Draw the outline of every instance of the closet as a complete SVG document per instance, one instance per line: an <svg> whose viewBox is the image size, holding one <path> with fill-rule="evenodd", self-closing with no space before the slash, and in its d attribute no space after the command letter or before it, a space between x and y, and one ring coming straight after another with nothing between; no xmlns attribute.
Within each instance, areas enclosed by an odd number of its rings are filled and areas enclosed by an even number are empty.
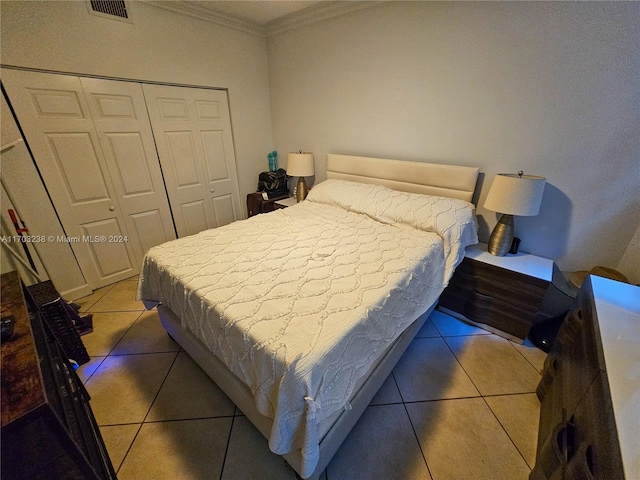
<svg viewBox="0 0 640 480"><path fill-rule="evenodd" d="M172 239L229 223L242 217L227 95L225 90L158 85L9 69L2 69L2 81L65 233L65 237L52 240L68 242L89 285L94 289L137 274L145 253L150 247Z"/></svg>

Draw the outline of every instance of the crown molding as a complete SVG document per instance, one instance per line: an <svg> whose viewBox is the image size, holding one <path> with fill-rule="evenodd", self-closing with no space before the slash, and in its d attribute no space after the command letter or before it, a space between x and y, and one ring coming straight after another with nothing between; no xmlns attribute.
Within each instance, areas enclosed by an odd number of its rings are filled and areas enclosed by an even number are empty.
<svg viewBox="0 0 640 480"><path fill-rule="evenodd" d="M328 19L343 15L382 3L389 0L357 1L323 1L322 2L271 21L265 25L266 37L271 36Z"/></svg>
<svg viewBox="0 0 640 480"><path fill-rule="evenodd" d="M346 0L328 1L323 1L269 22L264 26L223 13L199 6L197 2L177 0L168 1L152 0L141 0L146 4L169 11L182 14L254 35L265 37L282 33L296 28L339 16L382 3L389 0L357 1Z"/></svg>
<svg viewBox="0 0 640 480"><path fill-rule="evenodd" d="M163 9L182 14L223 26L262 37L266 37L266 33L265 28L255 23L228 15L224 13L201 7L195 2L183 1L179 0L173 1L143 0L146 4Z"/></svg>

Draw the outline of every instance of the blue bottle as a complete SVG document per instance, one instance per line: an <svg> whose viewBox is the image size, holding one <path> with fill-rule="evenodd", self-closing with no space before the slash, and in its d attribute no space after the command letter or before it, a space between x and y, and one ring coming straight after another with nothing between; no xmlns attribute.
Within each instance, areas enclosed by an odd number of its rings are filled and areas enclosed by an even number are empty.
<svg viewBox="0 0 640 480"><path fill-rule="evenodd" d="M269 171L273 172L278 170L277 159L277 151L273 151L268 154Z"/></svg>

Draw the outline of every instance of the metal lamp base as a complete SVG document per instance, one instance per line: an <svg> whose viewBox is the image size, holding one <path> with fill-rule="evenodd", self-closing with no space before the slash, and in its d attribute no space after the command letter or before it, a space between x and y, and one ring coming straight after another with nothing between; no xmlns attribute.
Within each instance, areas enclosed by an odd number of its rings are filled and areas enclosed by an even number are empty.
<svg viewBox="0 0 640 480"><path fill-rule="evenodd" d="M296 189L296 198L298 203L304 200L308 194L308 190L304 177L300 176L298 180L297 186Z"/></svg>
<svg viewBox="0 0 640 480"><path fill-rule="evenodd" d="M501 218L491 234L488 245L488 252L493 255L498 256L504 256L510 251L514 236L514 222L513 215L504 214Z"/></svg>

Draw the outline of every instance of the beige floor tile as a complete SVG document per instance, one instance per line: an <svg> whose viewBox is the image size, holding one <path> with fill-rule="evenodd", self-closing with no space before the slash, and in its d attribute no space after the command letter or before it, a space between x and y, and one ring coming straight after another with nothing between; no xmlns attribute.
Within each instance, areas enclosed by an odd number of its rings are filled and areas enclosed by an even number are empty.
<svg viewBox="0 0 640 480"><path fill-rule="evenodd" d="M434 480L464 479L475 480L494 480L498 479L519 480L527 480L530 470L522 457L482 398L471 398L407 404L407 409L419 440L432 476Z"/></svg>
<svg viewBox="0 0 640 480"><path fill-rule="evenodd" d="M116 472L119 468L137 433L142 424L131 424L127 425L105 426L99 428L113 466Z"/></svg>
<svg viewBox="0 0 640 480"><path fill-rule="evenodd" d="M547 355L548 354L533 345L528 343L521 344L511 341L512 345L535 367L538 372L542 373Z"/></svg>
<svg viewBox="0 0 640 480"><path fill-rule="evenodd" d="M437 399L479 396L479 392L449 349L442 338L429 338L425 339L414 339L396 366L393 373L404 402L433 400Z"/></svg>
<svg viewBox="0 0 640 480"><path fill-rule="evenodd" d="M402 403L402 398L392 374L390 374L374 397L370 403L372 405L392 404L397 403Z"/></svg>
<svg viewBox="0 0 640 480"><path fill-rule="evenodd" d="M236 417L234 420L221 480L256 479L265 480L296 479L296 472L286 464L284 458L271 452L268 447L268 442L246 417Z"/></svg>
<svg viewBox="0 0 640 480"><path fill-rule="evenodd" d="M220 477L232 419L228 418L209 419L148 423L143 424L118 473L118 480L138 480L142 479L165 480L189 480L216 479Z"/></svg>
<svg viewBox="0 0 640 480"><path fill-rule="evenodd" d="M90 295L74 300L74 304L75 303L81 306L80 311L82 312L86 312L111 289L115 285L113 284L94 290Z"/></svg>
<svg viewBox="0 0 640 480"><path fill-rule="evenodd" d="M117 355L121 354L150 353L179 351L180 347L176 342L172 340L161 325L157 310L151 310L143 313L135 322L116 345L111 353Z"/></svg>
<svg viewBox="0 0 640 480"><path fill-rule="evenodd" d="M449 337L445 338L458 360L474 383L482 395L498 395L516 393L528 393L535 392L541 377L537 370L514 348L510 341L493 334L461 337Z"/></svg>
<svg viewBox="0 0 640 480"><path fill-rule="evenodd" d="M87 382L86 387L91 397L91 407L99 425L106 425L136 423L142 423L150 408L175 358L178 353L157 353L134 355L110 356L104 360L100 366Z"/></svg>
<svg viewBox="0 0 640 480"><path fill-rule="evenodd" d="M527 462L530 468L534 467L536 455L537 441L539 423L540 403L536 394L522 394L518 395L513 395L489 397L484 398L520 452Z"/></svg>
<svg viewBox="0 0 640 480"><path fill-rule="evenodd" d="M233 416L235 406L219 388L186 353L179 353L146 419L148 421L172 420L228 416Z"/></svg>
<svg viewBox="0 0 640 480"><path fill-rule="evenodd" d="M141 312L115 312L111 313L93 313L93 331L81 337L86 349L90 356L101 356L108 355L124 336L141 314Z"/></svg>
<svg viewBox="0 0 640 480"><path fill-rule="evenodd" d="M414 338L422 338L441 337L439 332L433 323L430 318L425 321L425 323L418 332Z"/></svg>
<svg viewBox="0 0 640 480"><path fill-rule="evenodd" d="M80 366L76 371L77 375L84 384L91 376L97 369L107 356L98 356L96 357L90 357L90 361Z"/></svg>
<svg viewBox="0 0 640 480"><path fill-rule="evenodd" d="M444 337L453 336L476 335L481 335L490 334L490 332L462 321L436 309L430 317L440 334Z"/></svg>
<svg viewBox="0 0 640 480"><path fill-rule="evenodd" d="M88 310L94 312L121 311L130 311L135 310L140 311L145 309L143 303L135 300L136 293L137 289L138 277L136 276L117 283Z"/></svg>
<svg viewBox="0 0 640 480"><path fill-rule="evenodd" d="M405 409L403 405L369 406L368 407L327 467L327 476L332 480L380 479L399 479L406 480L431 478Z"/></svg>

